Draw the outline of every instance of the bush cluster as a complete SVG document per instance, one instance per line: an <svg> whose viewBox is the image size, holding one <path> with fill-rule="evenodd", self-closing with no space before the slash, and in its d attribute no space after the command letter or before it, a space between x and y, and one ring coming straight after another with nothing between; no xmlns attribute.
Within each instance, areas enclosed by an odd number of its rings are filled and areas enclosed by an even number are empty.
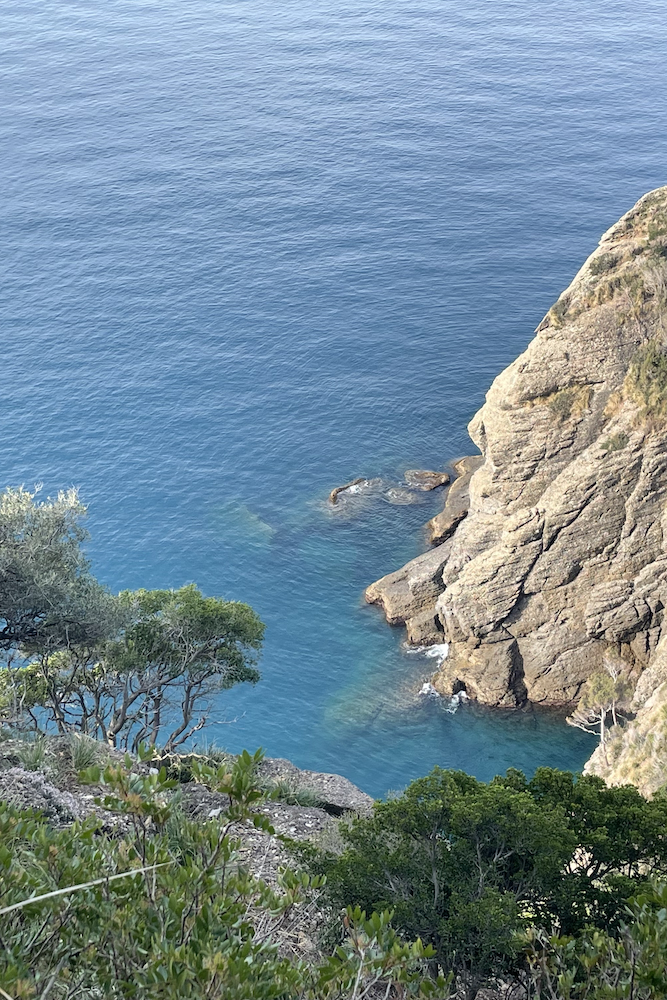
<svg viewBox="0 0 667 1000"><path fill-rule="evenodd" d="M656 419L663 420L667 415L667 354L661 344L652 340L640 348L630 366L625 385L626 390L630 397L642 407L642 419Z"/></svg>
<svg viewBox="0 0 667 1000"><path fill-rule="evenodd" d="M339 945L329 954L311 963L280 951L281 932L309 895L320 892L325 879L283 869L273 887L250 873L240 861L238 832L246 825L272 833L268 819L259 809L266 796L254 780L260 754L242 754L231 767L193 763L193 778L224 794L227 804L219 817L204 822L190 820L179 811L172 791L176 783L163 768L147 775L134 773L131 762L91 767L81 778L101 788L97 804L118 816L116 831L106 832L98 819L57 830L42 817L0 805L0 983L5 996L20 1000L38 997L140 1000L180 1000L184 997L235 1000L305 1000L367 996L372 989L400 983L404 996L448 996L448 981L427 976L425 966L433 951L418 941L405 943L392 928L388 911L366 915L358 907L345 910Z"/></svg>
<svg viewBox="0 0 667 1000"><path fill-rule="evenodd" d="M652 893L652 880L667 876L667 798L659 796L647 802L634 787L608 788L601 779L540 768L530 782L516 770L485 785L467 774L436 769L427 777L414 782L399 798L376 804L372 818L361 817L341 827L342 849L337 852L305 848L302 853L311 873L326 876L325 895L332 909L354 904L369 910L391 908L397 930L432 945L436 967L451 972L466 997L474 998L480 989L500 980L517 982L528 988L532 975L526 941L562 942L549 953L555 962L569 954L575 969L583 942L595 941L610 954L622 944L628 899ZM662 964L663 984L667 987L667 950ZM544 975L550 966L543 954Z"/></svg>

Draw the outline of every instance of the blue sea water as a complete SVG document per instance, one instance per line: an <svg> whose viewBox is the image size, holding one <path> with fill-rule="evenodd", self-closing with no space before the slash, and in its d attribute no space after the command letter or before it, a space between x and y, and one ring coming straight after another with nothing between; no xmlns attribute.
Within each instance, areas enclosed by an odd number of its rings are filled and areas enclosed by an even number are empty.
<svg viewBox="0 0 667 1000"><path fill-rule="evenodd" d="M230 691L216 706L208 736L233 749L258 746L306 767L341 772L375 795L401 787L436 764L463 768L485 779L513 765L532 771L539 763L579 769L592 748L591 740L548 712L503 713L466 706L451 714L444 703L415 695L434 662L401 650L401 636L360 600L365 586L423 549L422 526L442 500L426 493L419 505L397 506L378 496L349 515L333 516L324 503L330 488L360 474L398 481L407 467L438 467L471 449L465 429L495 375L526 346L538 321L609 225L645 191L667 182L667 39L663 0L466 0L281 0L5 0L0 10L2 383L1 484L43 483L45 494L76 483L88 505L94 571L111 588L177 586L194 579L205 592L250 601L268 624L260 685Z"/></svg>

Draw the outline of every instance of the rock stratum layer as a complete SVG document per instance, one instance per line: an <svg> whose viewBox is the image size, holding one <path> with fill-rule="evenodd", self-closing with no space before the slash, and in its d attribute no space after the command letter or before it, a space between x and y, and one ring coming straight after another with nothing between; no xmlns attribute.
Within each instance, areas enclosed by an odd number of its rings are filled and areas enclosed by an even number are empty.
<svg viewBox="0 0 667 1000"><path fill-rule="evenodd" d="M600 244L543 319L526 351L493 382L482 408L469 424L469 434L482 455L456 471L470 474L464 490L453 483L444 512L429 525L436 547L367 589L367 601L382 604L390 623L407 623L409 642L449 642L449 654L433 682L442 694L459 691L488 704L514 706L525 700L560 706L576 701L582 686L612 648L634 681L649 668L662 637L667 583L667 186L648 194L601 238Z"/></svg>

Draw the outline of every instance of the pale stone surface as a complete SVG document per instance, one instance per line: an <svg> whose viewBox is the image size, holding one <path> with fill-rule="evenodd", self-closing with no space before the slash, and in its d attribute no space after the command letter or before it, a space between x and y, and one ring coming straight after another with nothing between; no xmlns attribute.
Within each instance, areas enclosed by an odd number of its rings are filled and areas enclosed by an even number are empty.
<svg viewBox="0 0 667 1000"><path fill-rule="evenodd" d="M466 517L470 504L470 495L469 488L472 475L479 468L483 461L483 456L467 456L451 463L458 475L447 492L444 510L436 515L427 523L426 527L429 540L432 545L439 545L453 534L460 522Z"/></svg>
<svg viewBox="0 0 667 1000"><path fill-rule="evenodd" d="M395 625L407 624L409 639L418 644L430 644L443 642L443 633L436 610L436 599L443 590L442 572L451 548L451 543L446 543L417 557L401 569L382 578L367 588L365 595L366 602L381 605L389 624Z"/></svg>
<svg viewBox="0 0 667 1000"><path fill-rule="evenodd" d="M323 808L330 814L340 815L346 812L370 812L373 804L373 798L362 791L346 778L340 775L299 769L290 761L278 758L265 758L260 765L258 773L262 779L277 783L284 782L296 791L303 790L311 793L318 798Z"/></svg>
<svg viewBox="0 0 667 1000"><path fill-rule="evenodd" d="M418 598L409 583L411 567L427 566L418 560L367 589L366 598L381 603L393 623L436 614L451 650L434 683L443 694L462 689L487 704L512 704L525 698L546 704L570 704L610 648L622 657L634 677L649 666L662 635L667 593L667 426L663 418L647 415L628 385L627 374L640 348L651 340L663 348L667 326L667 187L649 194L603 236L599 246L543 320L527 350L495 380L468 431L483 455L460 492L469 492L469 511L454 525L451 514L465 510L466 499L457 507L453 502L458 481L450 488L445 509L428 527L436 540L453 531L441 569L436 548L427 590Z"/></svg>
<svg viewBox="0 0 667 1000"><path fill-rule="evenodd" d="M82 802L80 798L53 785L43 773L36 771L28 771L20 767L11 767L0 771L0 800L8 803L18 809L33 809L41 813L54 825L67 825L86 816L93 811L92 796L88 796L89 802Z"/></svg>

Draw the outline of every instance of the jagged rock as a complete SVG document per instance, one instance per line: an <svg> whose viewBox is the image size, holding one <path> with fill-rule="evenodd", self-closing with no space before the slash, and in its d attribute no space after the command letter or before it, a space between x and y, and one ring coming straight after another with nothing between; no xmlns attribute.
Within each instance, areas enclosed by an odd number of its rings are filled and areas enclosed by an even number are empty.
<svg viewBox="0 0 667 1000"><path fill-rule="evenodd" d="M307 791L317 798L325 811L332 815L340 815L347 811L365 813L372 809L373 799L344 777L340 775L299 769L290 761L282 759L265 758L259 768L259 777L274 783L284 782L296 791Z"/></svg>
<svg viewBox="0 0 667 1000"><path fill-rule="evenodd" d="M334 488L329 495L329 502L334 505L338 502L339 494L363 483L367 483L365 477L359 477L341 486Z"/></svg>
<svg viewBox="0 0 667 1000"><path fill-rule="evenodd" d="M443 642L443 633L435 611L435 603L438 596L443 590L442 572L452 546L447 543L417 557L401 569L382 578L366 589L365 598L368 603L381 605L389 624L395 625L407 624L409 633L421 644Z"/></svg>
<svg viewBox="0 0 667 1000"><path fill-rule="evenodd" d="M483 460L483 456L468 456L452 463L457 473L457 477L452 484L447 494L443 511L433 517L426 525L429 540L432 545L439 545L453 534L460 522L466 517L470 504L470 497L469 488L472 475L481 464Z"/></svg>
<svg viewBox="0 0 667 1000"><path fill-rule="evenodd" d="M257 774L261 782L269 788L282 785L295 797L304 792L317 801L317 807L328 815L339 816L346 812L369 813L375 801L346 778L340 775L299 769L289 760L277 758L265 758L259 766ZM182 794L185 807L190 814L205 818L225 808L228 799L225 795L210 791L202 785L192 782L182 785ZM295 808L311 808L304 806L295 806ZM271 809L276 805L270 802Z"/></svg>
<svg viewBox="0 0 667 1000"><path fill-rule="evenodd" d="M438 616L433 608L427 608L426 610L418 613L409 618L405 622L407 633L407 642L411 645L421 646L438 644L443 642L443 630Z"/></svg>
<svg viewBox="0 0 667 1000"><path fill-rule="evenodd" d="M416 470L413 469L405 471L404 476L405 481L411 488L426 491L431 491L441 486L449 483L450 479L449 475L445 472L441 472L429 470Z"/></svg>
<svg viewBox="0 0 667 1000"><path fill-rule="evenodd" d="M440 694L450 697L464 690L469 697L502 707L514 707L523 702L526 694L516 640L508 639L493 644L493 655L488 655L488 648L474 641L468 643L462 660L460 643L444 661L434 680L435 690ZM459 677L462 666L465 671L465 685Z"/></svg>
<svg viewBox="0 0 667 1000"><path fill-rule="evenodd" d="M450 488L444 512L429 525L435 541L453 531L446 560L430 584L432 596L416 602L401 570L368 589L372 599L380 600L393 621L436 613L451 651L434 683L444 692L462 687L481 701L499 705L526 698L549 705L575 702L582 686L610 648L621 656L634 676L649 667L663 633L667 588L667 361L664 330L667 317L667 187L648 194L609 231L541 323L527 350L495 380L468 431L483 456L467 482L470 510L454 525L452 498L458 481Z"/></svg>
<svg viewBox="0 0 667 1000"><path fill-rule="evenodd" d="M439 545L452 536L461 521L466 517L468 512L466 508L460 508L454 511L450 511L446 509L433 517L426 525L429 538L429 542L433 545Z"/></svg>
<svg viewBox="0 0 667 1000"><path fill-rule="evenodd" d="M31 809L41 812L49 822L57 826L67 825L77 820L82 819L94 811L91 794L87 802L82 802L81 797L59 789L49 781L43 773L38 771L28 771L19 767L11 767L0 771L0 800L8 803L19 809Z"/></svg>

